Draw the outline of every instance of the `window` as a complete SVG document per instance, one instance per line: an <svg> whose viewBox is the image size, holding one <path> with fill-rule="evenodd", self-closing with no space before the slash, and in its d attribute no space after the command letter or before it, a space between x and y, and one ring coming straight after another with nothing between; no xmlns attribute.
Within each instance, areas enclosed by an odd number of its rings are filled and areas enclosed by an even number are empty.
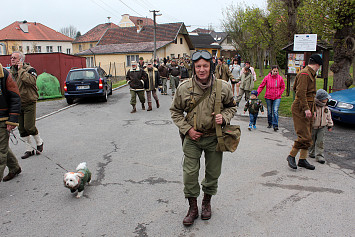
<svg viewBox="0 0 355 237"><path fill-rule="evenodd" d="M62 46L57 46L58 52L62 52Z"/></svg>
<svg viewBox="0 0 355 237"><path fill-rule="evenodd" d="M16 51L17 51L17 50L16 46L12 46L12 50L13 52Z"/></svg>
<svg viewBox="0 0 355 237"><path fill-rule="evenodd" d="M46 52L53 52L53 47L51 46L46 46Z"/></svg>
<svg viewBox="0 0 355 237"><path fill-rule="evenodd" d="M90 44L90 48L94 47L93 46L93 44Z"/></svg>
<svg viewBox="0 0 355 237"><path fill-rule="evenodd" d="M41 53L41 46L35 46L35 52L37 53Z"/></svg>
<svg viewBox="0 0 355 237"><path fill-rule="evenodd" d="M68 53L66 54L71 54L71 52L70 48L67 48L66 52Z"/></svg>
<svg viewBox="0 0 355 237"><path fill-rule="evenodd" d="M180 38L180 44L183 44L183 38Z"/></svg>
<svg viewBox="0 0 355 237"><path fill-rule="evenodd" d="M227 39L227 44L232 44L232 40L231 37L228 36Z"/></svg>
<svg viewBox="0 0 355 237"><path fill-rule="evenodd" d="M27 46L26 49L27 53L31 52L30 51L30 46Z"/></svg>
<svg viewBox="0 0 355 237"><path fill-rule="evenodd" d="M174 43L177 44L177 38L175 38Z"/></svg>
<svg viewBox="0 0 355 237"><path fill-rule="evenodd" d="M170 55L172 60L173 59L175 58L175 54L172 54Z"/></svg>
<svg viewBox="0 0 355 237"><path fill-rule="evenodd" d="M131 66L131 62L134 61L138 62L139 60L139 55L127 55L126 58L126 64L127 66Z"/></svg>
<svg viewBox="0 0 355 237"><path fill-rule="evenodd" d="M212 56L217 56L217 50L212 50Z"/></svg>
<svg viewBox="0 0 355 237"><path fill-rule="evenodd" d="M86 59L86 63L87 67L94 67L94 62L93 57L87 57Z"/></svg>
<svg viewBox="0 0 355 237"><path fill-rule="evenodd" d="M22 46L19 46L19 51L22 52Z"/></svg>
<svg viewBox="0 0 355 237"><path fill-rule="evenodd" d="M82 51L82 46L83 45L79 44L79 51Z"/></svg>

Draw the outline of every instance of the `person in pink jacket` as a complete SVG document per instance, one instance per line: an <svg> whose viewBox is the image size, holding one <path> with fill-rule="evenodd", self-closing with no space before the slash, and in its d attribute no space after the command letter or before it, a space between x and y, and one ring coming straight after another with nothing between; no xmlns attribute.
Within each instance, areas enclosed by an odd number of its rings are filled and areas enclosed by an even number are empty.
<svg viewBox="0 0 355 237"><path fill-rule="evenodd" d="M285 84L283 78L279 75L278 70L278 66L272 66L271 68L271 72L264 78L262 82L259 86L257 90L258 94L260 94L266 85L266 89L265 98L267 104L268 118L268 128L274 127L274 131L278 131L278 113L279 107L281 100L281 96L285 89Z"/></svg>

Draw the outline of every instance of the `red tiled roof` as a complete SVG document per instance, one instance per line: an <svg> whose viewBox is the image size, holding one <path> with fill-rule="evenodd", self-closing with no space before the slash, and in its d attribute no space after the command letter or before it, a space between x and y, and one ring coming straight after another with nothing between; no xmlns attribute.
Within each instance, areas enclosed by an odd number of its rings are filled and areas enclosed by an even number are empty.
<svg viewBox="0 0 355 237"><path fill-rule="evenodd" d="M83 35L76 38L73 42L74 43L94 42L96 42L100 40L100 39L106 31L107 29L111 28L115 28L120 27L113 23L103 23L105 24L100 24L93 28Z"/></svg>
<svg viewBox="0 0 355 237"><path fill-rule="evenodd" d="M19 27L23 22L16 21L8 26L0 30L0 40L11 40L34 41L66 41L70 42L74 40L73 39L48 27L40 23L33 22L29 22L25 23L28 27L28 33L26 33Z"/></svg>
<svg viewBox="0 0 355 237"><path fill-rule="evenodd" d="M89 50L87 50L80 52L74 55L82 56L85 55L91 55L94 53L95 55L106 54L117 54L134 53L149 52L153 52L154 50L154 42L141 42L137 43L131 43L117 44L99 45L94 47ZM170 41L157 41L156 44L157 49L161 48L170 43L172 42Z"/></svg>
<svg viewBox="0 0 355 237"><path fill-rule="evenodd" d="M133 16L129 16L129 18L137 27L137 20L142 20L143 22L144 27L146 25L154 25L154 21L150 18L138 17Z"/></svg>
<svg viewBox="0 0 355 237"><path fill-rule="evenodd" d="M137 27L126 27L114 28L108 29L104 35L98 43L98 45L117 44L127 43L150 42L154 41L154 31L153 26L149 25L148 26L144 26L142 30L138 33L137 31ZM183 23L170 23L166 24L158 24L156 32L156 41L174 41L179 32L181 27L182 27Z"/></svg>

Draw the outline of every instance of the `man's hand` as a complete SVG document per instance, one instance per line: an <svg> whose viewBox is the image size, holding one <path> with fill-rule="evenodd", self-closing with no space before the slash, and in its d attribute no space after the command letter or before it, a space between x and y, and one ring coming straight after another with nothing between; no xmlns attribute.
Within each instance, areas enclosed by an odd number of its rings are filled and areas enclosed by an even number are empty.
<svg viewBox="0 0 355 237"><path fill-rule="evenodd" d="M217 114L216 116L214 112L213 111L212 116L215 116L215 120L217 124L222 124L223 123L223 119L222 114Z"/></svg>
<svg viewBox="0 0 355 237"><path fill-rule="evenodd" d="M312 114L310 110L306 110L305 113L306 118L312 118Z"/></svg>
<svg viewBox="0 0 355 237"><path fill-rule="evenodd" d="M191 128L188 132L188 134L192 140L196 140L200 138L203 134L203 133L197 131L193 128Z"/></svg>
<svg viewBox="0 0 355 237"><path fill-rule="evenodd" d="M245 111L242 113L245 114L247 112Z"/></svg>
<svg viewBox="0 0 355 237"><path fill-rule="evenodd" d="M264 114L264 112L260 112L262 113L263 116Z"/></svg>
<svg viewBox="0 0 355 237"><path fill-rule="evenodd" d="M332 132L332 127L331 127L327 129L329 130L327 131Z"/></svg>
<svg viewBox="0 0 355 237"><path fill-rule="evenodd" d="M7 124L7 129L9 132L14 129L16 128L16 126Z"/></svg>

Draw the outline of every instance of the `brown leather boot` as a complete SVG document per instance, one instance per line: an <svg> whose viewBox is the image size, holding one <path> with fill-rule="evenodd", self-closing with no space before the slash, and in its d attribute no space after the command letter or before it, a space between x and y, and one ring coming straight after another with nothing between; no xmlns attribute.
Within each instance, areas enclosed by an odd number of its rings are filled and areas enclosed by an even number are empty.
<svg viewBox="0 0 355 237"><path fill-rule="evenodd" d="M148 102L148 107L147 111L151 111L152 109L152 103L150 102Z"/></svg>
<svg viewBox="0 0 355 237"><path fill-rule="evenodd" d="M203 220L209 220L211 217L211 206L210 201L211 203L211 198L212 196L208 194L206 194L205 192L204 197L202 201L202 205L201 218Z"/></svg>
<svg viewBox="0 0 355 237"><path fill-rule="evenodd" d="M133 108L131 112L129 113L135 113L136 111L136 106L134 105L132 105Z"/></svg>
<svg viewBox="0 0 355 237"><path fill-rule="evenodd" d="M12 179L16 176L22 172L20 171L22 171L20 167L19 166L18 170L17 170L14 172L8 173L8 175L3 178L3 181L6 182Z"/></svg>
<svg viewBox="0 0 355 237"><path fill-rule="evenodd" d="M145 110L145 106L143 102L142 105L142 110Z"/></svg>
<svg viewBox="0 0 355 237"><path fill-rule="evenodd" d="M156 100L157 109L158 108L160 107L159 100Z"/></svg>
<svg viewBox="0 0 355 237"><path fill-rule="evenodd" d="M189 197L188 199L189 203L189 207L190 205L188 212L186 216L183 220L183 225L188 226L189 226L193 224L195 219L198 218L198 213L197 198L195 197Z"/></svg>

